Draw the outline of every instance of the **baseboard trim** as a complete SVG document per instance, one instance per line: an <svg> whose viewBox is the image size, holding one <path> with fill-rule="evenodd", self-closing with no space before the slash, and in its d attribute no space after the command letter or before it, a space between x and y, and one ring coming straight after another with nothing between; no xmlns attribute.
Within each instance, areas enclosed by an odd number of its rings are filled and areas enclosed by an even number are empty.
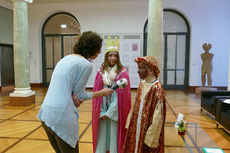
<svg viewBox="0 0 230 153"><path fill-rule="evenodd" d="M31 83L30 86L32 88L40 88L44 87L42 83Z"/></svg>
<svg viewBox="0 0 230 153"><path fill-rule="evenodd" d="M195 89L203 86L189 86L188 89L189 92L195 93ZM213 88L217 88L217 90L227 90L227 87L223 86L210 86Z"/></svg>
<svg viewBox="0 0 230 153"><path fill-rule="evenodd" d="M45 86L41 83L31 83L30 86L32 88L41 88ZM187 88L189 92L195 93L195 89L200 87L202 86L190 86ZM217 88L219 90L227 90L227 87L223 86L212 86L212 88ZM2 90L2 88L0 85L0 90ZM138 88L131 88L135 90ZM94 89L92 88L86 88L89 89Z"/></svg>

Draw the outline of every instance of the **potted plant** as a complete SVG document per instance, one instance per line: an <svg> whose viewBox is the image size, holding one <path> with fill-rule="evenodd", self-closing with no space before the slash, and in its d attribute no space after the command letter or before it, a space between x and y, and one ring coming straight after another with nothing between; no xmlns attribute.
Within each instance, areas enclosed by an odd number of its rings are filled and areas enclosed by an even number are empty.
<svg viewBox="0 0 230 153"><path fill-rule="evenodd" d="M182 120L180 122L179 121L177 125L178 135L182 136L186 134L185 133L187 128L186 122Z"/></svg>

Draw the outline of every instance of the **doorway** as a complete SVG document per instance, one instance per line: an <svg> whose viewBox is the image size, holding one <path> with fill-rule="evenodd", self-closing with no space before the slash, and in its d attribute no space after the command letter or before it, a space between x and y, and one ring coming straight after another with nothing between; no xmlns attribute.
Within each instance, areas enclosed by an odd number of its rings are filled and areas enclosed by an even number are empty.
<svg viewBox="0 0 230 153"><path fill-rule="evenodd" d="M189 75L189 50L190 34L190 30L188 22L184 16L180 13L174 10L168 9L164 9L163 16L163 44L164 42L163 49L163 73L162 84L165 89L185 89L188 87ZM148 20L147 20L144 27L144 48L143 55L146 56L147 54L147 42L148 24Z"/></svg>
<svg viewBox="0 0 230 153"><path fill-rule="evenodd" d="M188 77L185 75L189 72L185 72L189 69L188 64L185 63L188 61L186 53L186 49L188 38L187 33L164 33L164 58L163 77L164 75L163 82L163 86L168 89L170 88L175 89L179 88L180 89L184 89L187 87Z"/></svg>
<svg viewBox="0 0 230 153"><path fill-rule="evenodd" d="M4 44L0 44L0 86L3 87L11 85L14 85L14 60L13 45Z"/></svg>
<svg viewBox="0 0 230 153"><path fill-rule="evenodd" d="M60 12L50 16L46 21L43 26L42 33L42 49L43 77L43 85L48 86L54 69L59 60L65 56L73 53L73 51L72 50L80 34L80 25L76 18L72 15L68 13L64 12Z"/></svg>

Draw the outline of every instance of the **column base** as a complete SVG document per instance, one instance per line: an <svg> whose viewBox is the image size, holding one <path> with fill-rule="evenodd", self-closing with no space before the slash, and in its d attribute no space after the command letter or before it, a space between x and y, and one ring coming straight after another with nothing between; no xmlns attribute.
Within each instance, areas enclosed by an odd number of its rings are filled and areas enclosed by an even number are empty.
<svg viewBox="0 0 230 153"><path fill-rule="evenodd" d="M31 95L33 96L23 97L10 97L10 101L9 105L12 106L28 106L35 103L35 95Z"/></svg>
<svg viewBox="0 0 230 153"><path fill-rule="evenodd" d="M14 92L9 94L9 98L10 104L8 105L13 106L28 106L35 103L35 92L30 89L30 87L28 88L15 88Z"/></svg>

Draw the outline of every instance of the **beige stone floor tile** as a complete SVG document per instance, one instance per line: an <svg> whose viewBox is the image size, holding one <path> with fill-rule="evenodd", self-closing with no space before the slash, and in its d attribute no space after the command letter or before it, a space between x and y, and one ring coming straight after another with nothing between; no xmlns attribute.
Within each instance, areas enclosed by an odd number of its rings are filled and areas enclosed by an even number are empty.
<svg viewBox="0 0 230 153"><path fill-rule="evenodd" d="M216 124L215 120L206 115L202 115L204 114L200 115L199 114L197 115L187 115L185 116L185 120L188 122L194 122L199 124L199 126L203 128L204 127L212 128L216 128Z"/></svg>
<svg viewBox="0 0 230 153"><path fill-rule="evenodd" d="M221 149L226 153L230 153L230 149Z"/></svg>
<svg viewBox="0 0 230 153"><path fill-rule="evenodd" d="M230 153L230 149L221 149L226 153Z"/></svg>
<svg viewBox="0 0 230 153"><path fill-rule="evenodd" d="M35 117L40 109L43 100L46 93L46 88L36 88L31 90L36 91L36 104L28 107L12 107L8 105L9 100L9 96L4 96L0 95L0 152L16 142L17 138L21 138L30 133L32 133L9 150L6 152L25 153L38 153L42 152L46 153L54 153L54 152L49 142L45 132L42 127L38 128L41 124ZM170 106L167 105L167 112L166 121L173 124L176 120L176 116L173 114L183 113L187 122L197 123L198 126L202 127L203 131L198 129L196 139L198 146L213 146L212 141L216 143L216 145L223 149L226 153L230 153L230 136L222 129L215 129L216 125L214 120L204 113L200 113L200 99L196 98L194 94L189 94L183 91L175 90L166 91L166 97L167 101ZM92 145L92 126L88 126L91 122L92 100L86 100L79 108L80 117L79 120L79 136L82 136L79 143L80 153L92 153L93 148ZM178 136L174 127L166 127L165 136L166 147L165 148L165 153L185 153L189 152L184 143L182 138ZM195 142L195 129L189 129L189 133ZM4 121L6 119L26 110L26 109L30 109L29 110L12 118L12 120ZM193 146L192 142L188 136L189 135L185 135L185 139L189 145ZM137 91L133 89L131 94L132 96L132 100L133 102ZM196 153L197 151L192 147L193 152ZM35 120L33 121L27 121L29 120ZM174 110L173 112L171 108ZM36 130L33 132L31 131Z"/></svg>
<svg viewBox="0 0 230 153"><path fill-rule="evenodd" d="M18 109L27 110L35 107L40 104L38 103L40 102L37 102L28 106L21 106L23 107L18 106L14 106L6 105L2 107L5 109Z"/></svg>
<svg viewBox="0 0 230 153"><path fill-rule="evenodd" d="M85 104L81 104L80 107L78 107L79 112L91 112L92 110L92 104L90 103L83 103Z"/></svg>
<svg viewBox="0 0 230 153"><path fill-rule="evenodd" d="M179 90L166 90L165 92L167 97L169 94L170 96L173 95L184 95L184 92L183 92Z"/></svg>
<svg viewBox="0 0 230 153"><path fill-rule="evenodd" d="M178 94L172 95L171 94L168 96L166 96L166 99L170 105L174 106L174 105L178 106L182 105L185 106L183 105L188 106L194 106L192 105L196 106L200 106L200 103L194 99L192 99L187 95L184 94L180 96L176 95Z"/></svg>
<svg viewBox="0 0 230 153"><path fill-rule="evenodd" d="M171 91L167 90L169 91L165 91L166 99L181 100L189 99L189 98L186 93L179 91Z"/></svg>
<svg viewBox="0 0 230 153"><path fill-rule="evenodd" d="M189 97L185 98L181 97L183 98L177 99L179 98L172 98L166 99L170 105L174 106L175 105L181 106L179 105L185 106L183 105L188 106L194 106L192 105L197 106L201 106L199 105L201 104L196 101L190 99Z"/></svg>
<svg viewBox="0 0 230 153"><path fill-rule="evenodd" d="M194 123L188 123L188 126L187 131L184 137L184 139L182 139L182 137L178 135L176 130L172 123L170 124L166 123L165 132L165 144L168 146L185 146L184 140L191 147L196 147L194 146L203 147L217 147L217 145L215 143L202 128L200 128L198 124Z"/></svg>
<svg viewBox="0 0 230 153"><path fill-rule="evenodd" d="M0 115L0 119L7 119L16 115L17 114L18 114L24 111L25 110L15 109L2 109L1 107Z"/></svg>
<svg viewBox="0 0 230 153"><path fill-rule="evenodd" d="M44 95L45 95L47 90L47 88L46 87L42 88L44 87L40 87L36 88L32 88L32 91L33 89L36 93L37 96L37 94Z"/></svg>
<svg viewBox="0 0 230 153"><path fill-rule="evenodd" d="M82 138L81 136L80 143L81 141L84 142L92 142L92 124L87 130L83 136Z"/></svg>
<svg viewBox="0 0 230 153"><path fill-rule="evenodd" d="M79 123L89 123L90 122L92 117L90 116L92 116L91 112L79 112L79 117L80 115L79 119Z"/></svg>
<svg viewBox="0 0 230 153"><path fill-rule="evenodd" d="M40 139L47 140L48 140L48 138L44 129L42 128L44 127L41 127L39 128L27 137L24 139L37 139L42 140ZM79 136L80 136L87 126L87 124L79 124Z"/></svg>
<svg viewBox="0 0 230 153"><path fill-rule="evenodd" d="M200 107L194 106L188 106L190 107L184 106L172 106L172 107L176 114L177 114L181 113L185 115L186 118L186 115L199 114L200 114Z"/></svg>
<svg viewBox="0 0 230 153"><path fill-rule="evenodd" d="M175 122L176 120L176 119L175 115L166 114L166 122Z"/></svg>
<svg viewBox="0 0 230 153"><path fill-rule="evenodd" d="M181 136L177 135L177 132L175 128L173 127L165 127L165 145L174 146L185 146L184 142Z"/></svg>
<svg viewBox="0 0 230 153"><path fill-rule="evenodd" d="M55 152L50 144L48 140L47 141L35 140L24 140L20 142L13 147L8 151L6 152L9 153L55 153Z"/></svg>
<svg viewBox="0 0 230 153"><path fill-rule="evenodd" d="M196 146L197 145L199 147L205 146L200 144L204 144L200 142L209 142L206 144L209 145L213 147L216 147L215 143L212 142L214 141L210 141L210 139L206 133L202 131L199 131L200 127L199 129L198 127L196 132L194 132L195 127L193 123L191 124L193 125L189 125L186 133L184 136L184 137L179 136L176 129L172 123L170 126L167 124L166 123L165 132L165 145L167 146L182 147L186 147L186 142L191 148ZM201 138L203 137L207 138L207 141L206 140ZM200 136L202 137L199 137Z"/></svg>
<svg viewBox="0 0 230 153"><path fill-rule="evenodd" d="M0 101L9 101L9 96L8 95L4 96L1 96L0 94Z"/></svg>
<svg viewBox="0 0 230 153"><path fill-rule="evenodd" d="M188 102L192 101L188 96L183 94L183 96L178 96L177 94L173 95L170 95L166 94L166 100L168 101L172 100L171 101L173 100L173 103L176 104L178 102L186 101L186 104L188 100Z"/></svg>
<svg viewBox="0 0 230 153"><path fill-rule="evenodd" d="M211 139L210 138L208 134L201 128L195 128L194 126L190 126L192 127L188 129L187 133L189 133L186 135L190 134L193 140L197 145L199 147L217 147L216 143Z"/></svg>
<svg viewBox="0 0 230 153"><path fill-rule="evenodd" d="M9 102L8 100L0 100L0 106L2 106L2 107L10 103Z"/></svg>
<svg viewBox="0 0 230 153"><path fill-rule="evenodd" d="M36 95L35 97L36 103L42 103L44 99L44 97L42 96L38 96Z"/></svg>
<svg viewBox="0 0 230 153"><path fill-rule="evenodd" d="M41 106L41 104L39 104L33 108L32 109L40 110Z"/></svg>
<svg viewBox="0 0 230 153"><path fill-rule="evenodd" d="M79 146L79 153L93 153L93 144L91 143L81 143L80 141Z"/></svg>
<svg viewBox="0 0 230 153"><path fill-rule="evenodd" d="M173 147L165 147L165 153L190 153L190 152L187 148ZM197 153L196 149L192 148L191 149L193 153Z"/></svg>
<svg viewBox="0 0 230 153"><path fill-rule="evenodd" d="M0 152L1 152L6 149L20 139L12 139L4 138L0 138Z"/></svg>
<svg viewBox="0 0 230 153"><path fill-rule="evenodd" d="M92 99L90 99L85 101L84 100L83 104L92 104Z"/></svg>
<svg viewBox="0 0 230 153"><path fill-rule="evenodd" d="M200 104L192 102L187 102L189 101L185 102L187 101L176 101L178 102L170 103L171 106L176 107L182 106L191 107L200 107Z"/></svg>
<svg viewBox="0 0 230 153"><path fill-rule="evenodd" d="M17 138L21 138L23 137L39 126L40 126L40 122L21 121L6 121L2 123L0 123L0 137L6 137Z"/></svg>
<svg viewBox="0 0 230 153"><path fill-rule="evenodd" d="M229 134L225 131L223 130L225 129L211 129L203 128L203 129L209 136L217 145L218 146L221 148L228 149L230 152L230 134Z"/></svg>
<svg viewBox="0 0 230 153"><path fill-rule="evenodd" d="M169 115L174 115L173 111L169 108L171 107L166 106L166 114Z"/></svg>
<svg viewBox="0 0 230 153"><path fill-rule="evenodd" d="M48 140L48 138L44 129L42 128L44 127L41 127L39 128L31 134L24 139L37 139L42 140L40 139L44 140Z"/></svg>
<svg viewBox="0 0 230 153"><path fill-rule="evenodd" d="M88 127L88 124L79 124L79 136L83 134L84 135L83 131Z"/></svg>
<svg viewBox="0 0 230 153"><path fill-rule="evenodd" d="M10 119L15 120L35 120L39 121L39 119L37 117L39 110L33 109L31 110L27 110L29 111L23 112L23 113L16 116Z"/></svg>

